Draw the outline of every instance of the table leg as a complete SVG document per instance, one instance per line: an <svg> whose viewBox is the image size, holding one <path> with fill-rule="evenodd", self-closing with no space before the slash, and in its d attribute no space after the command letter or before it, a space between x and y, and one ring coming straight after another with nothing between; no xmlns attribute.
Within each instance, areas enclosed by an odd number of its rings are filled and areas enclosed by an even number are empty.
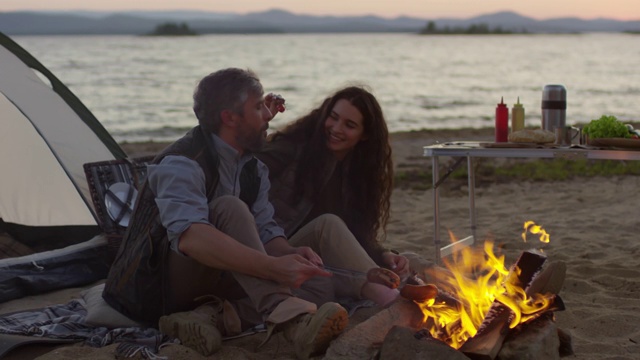
<svg viewBox="0 0 640 360"><path fill-rule="evenodd" d="M439 186L437 186L439 179L439 160L438 156L432 156L432 166L433 198L434 220L434 229L433 238L435 249L435 261L437 265L441 262L440 245L440 234L439 211Z"/></svg>
<svg viewBox="0 0 640 360"><path fill-rule="evenodd" d="M470 156L467 157L468 173L468 182L469 198L469 202L470 222L471 234L474 240L477 239L476 234L476 223L475 200L475 174L473 164L473 158Z"/></svg>

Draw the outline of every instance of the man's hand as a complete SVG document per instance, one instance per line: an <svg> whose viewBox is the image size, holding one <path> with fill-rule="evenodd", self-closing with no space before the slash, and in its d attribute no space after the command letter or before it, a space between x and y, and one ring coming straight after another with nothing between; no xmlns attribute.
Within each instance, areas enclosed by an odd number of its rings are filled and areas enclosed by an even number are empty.
<svg viewBox="0 0 640 360"><path fill-rule="evenodd" d="M285 100L281 95L277 94L270 93L265 96L265 104L270 111L273 115L275 118L275 115L279 112L284 112L286 108L285 107Z"/></svg>
<svg viewBox="0 0 640 360"><path fill-rule="evenodd" d="M277 237L272 239L265 244L265 249L267 254L278 257L293 254L297 254L303 257L315 265L320 267L324 266L322 260L318 254L313 251L310 247L305 246L299 247L295 247L291 246L285 238L281 237Z"/></svg>
<svg viewBox="0 0 640 360"><path fill-rule="evenodd" d="M308 260L313 264L320 267L323 267L323 262L319 255L313 251L310 247L302 246L303 247L299 247L295 248L295 253L303 257Z"/></svg>
<svg viewBox="0 0 640 360"><path fill-rule="evenodd" d="M328 277L332 275L331 273L314 264L299 254L293 254L273 258L272 264L269 268L271 274L270 278L275 281L281 284L289 287L298 288L307 280L315 276L319 276Z"/></svg>
<svg viewBox="0 0 640 360"><path fill-rule="evenodd" d="M391 252L387 251L382 256L384 264L386 265L393 271L402 278L409 275L409 261L403 256L395 254Z"/></svg>

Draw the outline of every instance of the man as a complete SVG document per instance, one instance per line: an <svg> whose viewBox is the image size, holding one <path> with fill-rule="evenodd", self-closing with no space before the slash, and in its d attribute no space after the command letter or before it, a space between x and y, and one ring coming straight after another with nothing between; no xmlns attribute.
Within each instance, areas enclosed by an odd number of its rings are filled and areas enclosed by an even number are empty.
<svg viewBox="0 0 640 360"><path fill-rule="evenodd" d="M319 281L331 275L323 269L321 258L308 247L281 249L286 242L283 231L273 220L273 209L268 200L269 181L266 166L250 155L264 144L269 121L284 101L271 95L264 97L262 86L254 73L240 69L230 68L212 73L201 80L194 94L194 110L199 124L157 156L148 168L147 178L139 193L129 226L108 277L103 297L110 305L131 318L153 324L159 320L159 328L162 332L176 337L205 356L220 349L221 335L232 335L254 325L266 322L269 330L267 340L274 332L283 331L286 338L294 342L297 356L303 358L323 352L331 341L347 326L348 318L345 309L335 302L325 302L316 312L316 305L293 295L292 289ZM269 252L265 248L278 249Z"/></svg>

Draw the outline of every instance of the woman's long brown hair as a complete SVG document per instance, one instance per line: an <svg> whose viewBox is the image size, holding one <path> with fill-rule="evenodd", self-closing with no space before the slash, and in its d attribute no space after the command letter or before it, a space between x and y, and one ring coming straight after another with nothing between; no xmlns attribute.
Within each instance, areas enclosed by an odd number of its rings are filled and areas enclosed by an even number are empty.
<svg viewBox="0 0 640 360"><path fill-rule="evenodd" d="M324 100L320 106L274 135L275 137L283 136L304 144L296 175L295 193L301 195L310 189L316 190L311 194L318 194L325 176L323 172L323 164L334 156L328 149L326 144L327 138L324 124L339 99L346 99L363 114L364 129L363 138L347 156L349 165L344 175L347 182L347 192L344 202L344 220L359 241L372 242L383 240L389 216L393 176L393 167L388 129L381 107L373 95L362 87L351 86L340 90Z"/></svg>

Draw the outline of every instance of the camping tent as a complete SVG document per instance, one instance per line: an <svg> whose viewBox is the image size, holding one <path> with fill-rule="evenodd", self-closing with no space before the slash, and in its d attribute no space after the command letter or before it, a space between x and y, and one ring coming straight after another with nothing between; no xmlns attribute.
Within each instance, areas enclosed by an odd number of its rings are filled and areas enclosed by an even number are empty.
<svg viewBox="0 0 640 360"><path fill-rule="evenodd" d="M32 293L93 281L105 276L109 264L99 257L105 242L93 239L100 232L83 168L85 163L126 158L125 153L100 123L70 90L29 53L8 37L0 32L0 234L26 248L37 252L28 256L0 260L0 302ZM0 244L6 248L16 247L10 244ZM20 284L25 290L16 289Z"/></svg>

